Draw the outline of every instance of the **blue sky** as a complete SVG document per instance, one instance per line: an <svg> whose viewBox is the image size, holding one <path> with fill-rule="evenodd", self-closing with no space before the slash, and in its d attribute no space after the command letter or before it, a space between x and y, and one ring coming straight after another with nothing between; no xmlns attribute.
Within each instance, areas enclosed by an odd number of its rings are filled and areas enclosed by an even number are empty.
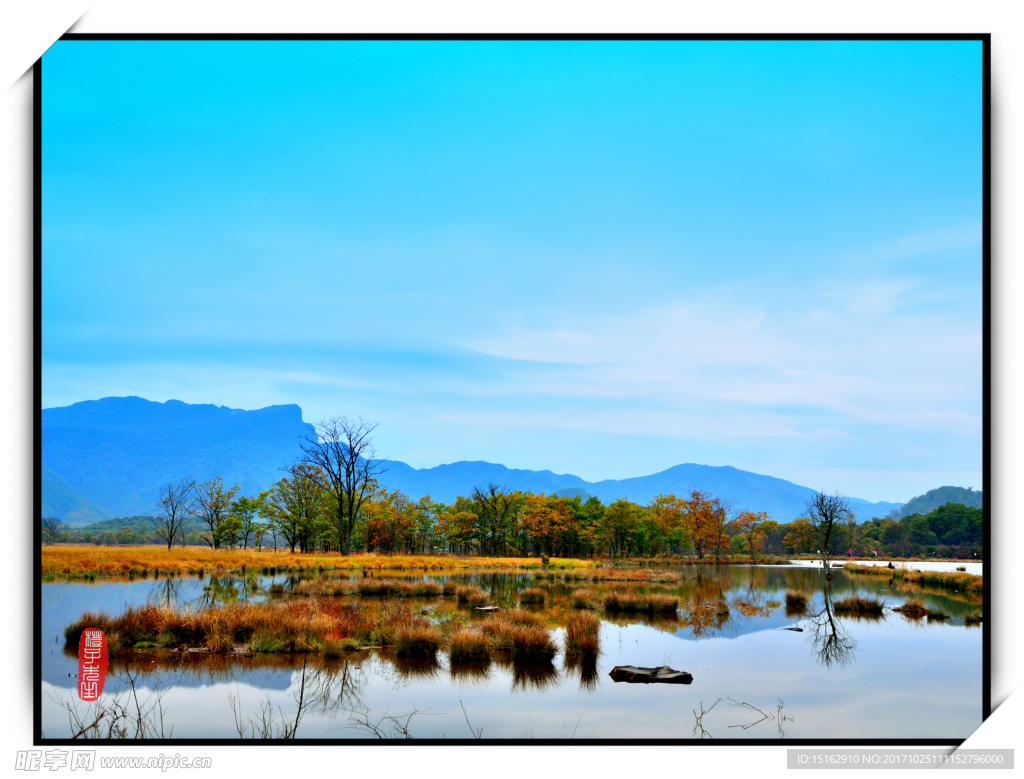
<svg viewBox="0 0 1024 779"><path fill-rule="evenodd" d="M873 500L903 500L942 484L981 487L982 208L981 43L963 42L69 42L57 42L43 57L43 407L120 394L249 408L298 402L308 422L343 414L377 420L379 452L420 467L469 458L577 474L590 480L644 475L684 462L734 466Z"/></svg>

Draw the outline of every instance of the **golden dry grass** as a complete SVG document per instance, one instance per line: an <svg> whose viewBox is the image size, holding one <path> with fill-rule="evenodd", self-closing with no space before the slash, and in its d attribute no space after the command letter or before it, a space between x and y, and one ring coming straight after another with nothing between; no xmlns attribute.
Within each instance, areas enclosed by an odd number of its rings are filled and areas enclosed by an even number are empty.
<svg viewBox="0 0 1024 779"><path fill-rule="evenodd" d="M82 544L76 545L44 546L42 552L42 572L45 577L80 577L88 575L120 576L161 573L190 574L213 571L224 572L261 571L272 568L278 571L338 570L409 571L492 570L528 570L542 567L536 558L501 557L464 557L437 555L397 555L317 553L293 554L285 550L216 550L198 547L177 547L170 550L157 545L135 546L99 546ZM595 564L590 560L553 559L551 564L566 568L589 568Z"/></svg>
<svg viewBox="0 0 1024 779"><path fill-rule="evenodd" d="M881 616L884 612L884 603L876 599L864 597L859 595L852 595L847 597L833 602L833 611L837 614L843 614L855 616L868 617Z"/></svg>
<svg viewBox="0 0 1024 779"><path fill-rule="evenodd" d="M785 594L785 602L786 614L791 616L803 613L806 609L808 601L808 594L800 591L787 591Z"/></svg>
<svg viewBox="0 0 1024 779"><path fill-rule="evenodd" d="M633 592L615 591L604 595L603 603L606 611L611 612L641 613L667 615L675 614L680 600L674 596L658 594L645 594Z"/></svg>
<svg viewBox="0 0 1024 779"><path fill-rule="evenodd" d="M402 625L396 628L393 641L396 653L400 657L433 658L440 647L442 642L442 636L440 631L434 624L414 624Z"/></svg>
<svg viewBox="0 0 1024 779"><path fill-rule="evenodd" d="M566 655L589 655L596 656L599 650L599 643L600 619L595 615L587 611L572 613L566 620Z"/></svg>
<svg viewBox="0 0 1024 779"><path fill-rule="evenodd" d="M954 592L977 594L983 593L983 577L960 571L952 572L930 571L921 571L899 567L892 569L882 566L869 566L847 565L842 569L848 573L892 578L896 581L928 587L933 587Z"/></svg>
<svg viewBox="0 0 1024 779"><path fill-rule="evenodd" d="M487 661L490 657L491 648L489 639L484 633L477 629L466 627L462 627L453 632L450 638L449 654L450 660L454 663L478 663Z"/></svg>
<svg viewBox="0 0 1024 779"><path fill-rule="evenodd" d="M572 592L571 597L572 606L577 609L599 609L602 604L600 593L592 589L577 589Z"/></svg>
<svg viewBox="0 0 1024 779"><path fill-rule="evenodd" d="M490 638L491 645L495 650L510 652L513 662L536 663L550 662L557 651L547 627L518 620L509 612L493 615L480 625L482 632Z"/></svg>
<svg viewBox="0 0 1024 779"><path fill-rule="evenodd" d="M519 602L526 604L544 604L548 595L545 590L538 588L528 588L523 590L519 594Z"/></svg>

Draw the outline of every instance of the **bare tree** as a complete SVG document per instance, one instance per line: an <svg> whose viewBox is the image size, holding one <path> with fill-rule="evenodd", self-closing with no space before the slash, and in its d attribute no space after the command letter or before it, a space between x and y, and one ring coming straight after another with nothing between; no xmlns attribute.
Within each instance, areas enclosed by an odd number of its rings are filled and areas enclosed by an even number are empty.
<svg viewBox="0 0 1024 779"><path fill-rule="evenodd" d="M194 495L194 482L190 479L182 479L177 482L167 483L160 488L159 498L162 514L151 518L157 536L163 539L167 544L167 548L171 549L176 539L183 541L185 525L194 515L195 506Z"/></svg>
<svg viewBox="0 0 1024 779"><path fill-rule="evenodd" d="M806 503L808 518L814 529L821 547L823 566L826 570L830 567L831 549L833 534L837 526L842 526L851 516L848 500L837 493L830 495L819 491Z"/></svg>
<svg viewBox="0 0 1024 779"><path fill-rule="evenodd" d="M41 522L42 532L44 540L50 543L55 543L63 529L63 524L61 519L56 517L44 517Z"/></svg>
<svg viewBox="0 0 1024 779"><path fill-rule="evenodd" d="M323 486L332 496L332 522L337 529L342 554L350 555L352 533L364 502L376 485L376 477L385 472L381 461L377 459L370 437L378 424L365 422L362 418L352 421L345 417L335 417L315 425L315 433L307 438L300 445L304 454L302 461L320 470L323 475Z"/></svg>

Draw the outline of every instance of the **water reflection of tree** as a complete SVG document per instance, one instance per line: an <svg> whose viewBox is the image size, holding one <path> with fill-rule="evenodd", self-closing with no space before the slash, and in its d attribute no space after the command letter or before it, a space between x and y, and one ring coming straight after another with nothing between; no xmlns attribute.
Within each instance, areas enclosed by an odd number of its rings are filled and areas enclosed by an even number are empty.
<svg viewBox="0 0 1024 779"><path fill-rule="evenodd" d="M240 738L289 740L296 738L299 726L305 713L312 709L329 714L342 711L349 711L363 706L360 692L366 682L366 676L360 664L350 660L318 662L308 656L304 656L298 678L298 687L293 690L295 709L287 711L279 705L276 712L269 696L260 706L255 717L243 718L241 696L229 695L229 704L233 712L235 728Z"/></svg>
<svg viewBox="0 0 1024 779"><path fill-rule="evenodd" d="M807 617L806 623L811 629L812 646L819 662L827 668L844 667L855 660L856 642L835 616L831 600L831 582L825 580L822 592L822 608Z"/></svg>
<svg viewBox="0 0 1024 779"><path fill-rule="evenodd" d="M127 683L127 687L113 694L103 694L100 699L84 706L76 694L71 694L66 701L51 694L51 699L59 706L67 711L71 739L130 739L173 738L174 727L165 721L165 713L162 700L167 690L157 691L155 684L151 691L140 698L136 683L139 673L130 669L120 669L112 673Z"/></svg>
<svg viewBox="0 0 1024 779"><path fill-rule="evenodd" d="M680 606L680 618L691 630L694 636L710 636L730 622L731 618L726 598L727 588L731 583L722 575L705 571L704 566L698 566L693 579L689 580L683 590L683 600Z"/></svg>

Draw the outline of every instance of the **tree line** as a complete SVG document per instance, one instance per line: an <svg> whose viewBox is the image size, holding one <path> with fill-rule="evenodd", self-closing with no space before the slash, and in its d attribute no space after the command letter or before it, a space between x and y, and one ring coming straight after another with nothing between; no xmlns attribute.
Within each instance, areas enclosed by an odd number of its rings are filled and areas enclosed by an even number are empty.
<svg viewBox="0 0 1024 779"><path fill-rule="evenodd" d="M159 497L160 512L149 520L150 532L130 531L100 542L161 542L168 546L203 543L215 548L286 548L293 552L453 553L466 555L588 557L598 555L629 557L688 554L701 560L736 555L820 553L827 559L852 549L863 556L874 552L899 556L939 550L940 556L966 556L981 543L981 510L950 503L925 515L870 520L860 526L844 497L817 492L807 504L806 516L781 524L764 512L736 511L729 501L696 488L686 495L659 495L644 505L624 498L606 505L596 497L567 497L508 490L496 484L479 487L447 504L425 496L416 501L379 483L387 462L377 459L370 439L376 424L338 417L319 424L302 445L302 456L275 485L254 495L241 495L238 485L226 486L220 478L199 482L187 478L163 485ZM59 520L44 519L43 540L77 540L74 533L59 528Z"/></svg>

